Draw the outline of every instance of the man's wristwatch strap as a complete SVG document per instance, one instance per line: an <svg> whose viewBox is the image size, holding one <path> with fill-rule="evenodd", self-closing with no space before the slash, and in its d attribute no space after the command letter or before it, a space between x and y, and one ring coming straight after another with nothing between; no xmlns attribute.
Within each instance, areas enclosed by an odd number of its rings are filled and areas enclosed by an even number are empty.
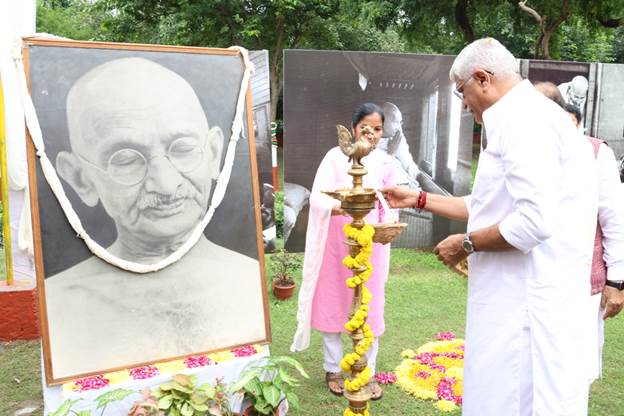
<svg viewBox="0 0 624 416"><path fill-rule="evenodd" d="M462 247L466 253L470 254L474 252L475 251L474 246L471 240L470 239L470 234L466 233L462 241Z"/></svg>
<svg viewBox="0 0 624 416"><path fill-rule="evenodd" d="M621 291L624 290L624 281L615 281L607 280L605 284L610 287L612 287L617 289Z"/></svg>

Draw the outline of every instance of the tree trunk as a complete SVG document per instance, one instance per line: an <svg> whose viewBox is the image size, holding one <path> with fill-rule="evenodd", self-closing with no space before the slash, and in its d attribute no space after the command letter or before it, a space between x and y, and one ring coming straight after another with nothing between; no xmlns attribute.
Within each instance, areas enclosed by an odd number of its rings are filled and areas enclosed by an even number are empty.
<svg viewBox="0 0 624 416"><path fill-rule="evenodd" d="M464 39L466 43L470 43L475 40L475 36L468 15L467 10L470 0L458 0L458 1L455 7L455 19L458 26L462 32Z"/></svg>
<svg viewBox="0 0 624 416"><path fill-rule="evenodd" d="M550 55L549 46L550 40L552 35L556 29L557 28L549 28L544 34L542 37L541 43L541 47L544 60L545 59L550 60L552 59Z"/></svg>
<svg viewBox="0 0 624 416"><path fill-rule="evenodd" d="M534 59L539 59L541 55L543 35L541 32L535 43L534 52Z"/></svg>
<svg viewBox="0 0 624 416"><path fill-rule="evenodd" d="M553 34L554 34L562 23L567 19L569 11L569 0L562 0L562 5L560 13L557 19L549 26L546 26L547 16L542 16L533 9L526 5L526 0L518 2L518 6L525 12L535 19L539 26L539 31L540 35L536 41L535 48L535 58L551 59L549 48L549 44Z"/></svg>
<svg viewBox="0 0 624 416"><path fill-rule="evenodd" d="M277 106L279 99L282 90L281 69L277 70L278 69L271 68L270 73L270 78L271 98L270 102L271 106L271 113L270 115L272 123L276 121Z"/></svg>

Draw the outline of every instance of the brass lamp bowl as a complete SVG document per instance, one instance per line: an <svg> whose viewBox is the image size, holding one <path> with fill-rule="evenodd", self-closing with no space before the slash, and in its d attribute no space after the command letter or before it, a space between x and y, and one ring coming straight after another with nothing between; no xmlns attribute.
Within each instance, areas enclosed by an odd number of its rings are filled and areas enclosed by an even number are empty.
<svg viewBox="0 0 624 416"><path fill-rule="evenodd" d="M383 244L387 244L394 240L406 227L408 223L398 223L394 222L392 223L384 223L372 224L375 230L375 233L373 237L373 242Z"/></svg>
<svg viewBox="0 0 624 416"><path fill-rule="evenodd" d="M375 193L373 189L361 188L358 189L339 189L335 191L324 191L322 192L340 201L341 203L341 208L349 214L354 220L352 224L360 229L364 224L363 218L375 207Z"/></svg>

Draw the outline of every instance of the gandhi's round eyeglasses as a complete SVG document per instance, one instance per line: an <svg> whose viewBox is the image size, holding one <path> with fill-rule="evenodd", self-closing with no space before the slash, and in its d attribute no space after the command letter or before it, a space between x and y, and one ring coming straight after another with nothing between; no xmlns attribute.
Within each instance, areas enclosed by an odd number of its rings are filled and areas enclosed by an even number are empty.
<svg viewBox="0 0 624 416"><path fill-rule="evenodd" d="M118 150L111 155L107 163L106 170L79 154L75 153L82 161L107 174L112 180L121 185L127 186L131 186L139 184L146 178L150 161L160 156L165 156L177 170L182 173L188 173L198 168L202 161L204 156L204 150L199 140L192 137L183 137L175 140L171 143L166 154L152 154L148 160L142 153L134 149L126 148Z"/></svg>

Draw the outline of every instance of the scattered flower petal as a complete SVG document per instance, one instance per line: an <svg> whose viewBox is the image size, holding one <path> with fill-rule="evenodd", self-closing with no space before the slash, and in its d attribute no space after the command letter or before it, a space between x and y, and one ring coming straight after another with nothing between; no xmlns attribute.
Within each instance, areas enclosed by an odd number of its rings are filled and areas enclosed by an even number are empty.
<svg viewBox="0 0 624 416"><path fill-rule="evenodd" d="M141 379L145 379L154 377L160 374L159 370L154 366L145 366L143 367L134 368L129 371L131 377L136 380Z"/></svg>
<svg viewBox="0 0 624 416"><path fill-rule="evenodd" d="M376 373L374 377L376 381L380 384L393 384L395 383L397 379L395 374L391 372L378 372L380 373Z"/></svg>

